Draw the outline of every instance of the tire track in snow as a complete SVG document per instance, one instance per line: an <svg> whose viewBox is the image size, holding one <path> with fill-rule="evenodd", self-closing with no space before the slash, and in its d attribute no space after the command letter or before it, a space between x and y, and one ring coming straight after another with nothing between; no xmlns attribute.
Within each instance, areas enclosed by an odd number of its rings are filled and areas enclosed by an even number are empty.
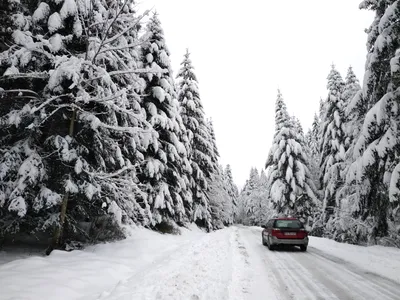
<svg viewBox="0 0 400 300"><path fill-rule="evenodd" d="M336 300L341 300L340 298L336 297L330 288L318 279L299 263L298 259L302 257L306 253L298 252L283 252L275 251L274 253L277 258L276 261L281 267L281 270L285 272L287 276L291 277L296 284L303 287L297 293L293 293L296 295L296 299L312 299L321 300L325 299ZM305 298L299 298L303 293ZM291 267L287 267L288 264Z"/></svg>
<svg viewBox="0 0 400 300"><path fill-rule="evenodd" d="M329 279L328 280L326 272L322 271L320 267L313 262L311 266L303 266L296 258L292 257L291 258L292 263L296 264L296 268L298 267L302 269L303 271L309 273L308 278L312 280L317 286L316 290L323 289L325 290L325 294L327 294L328 299L338 299L342 300L344 296L338 296L343 294L343 288L346 290L345 293L352 291L339 283L333 282ZM307 255L307 253L296 253L299 255ZM324 296L319 295L320 298ZM293 260L297 260L294 263ZM298 275L301 276L301 273ZM321 298L324 299L326 298Z"/></svg>
<svg viewBox="0 0 400 300"><path fill-rule="evenodd" d="M368 280L372 282L372 284L376 285L375 283L376 281L380 282L379 288L383 289L386 291L390 291L394 296L398 296L398 291L399 285L396 281L389 279L391 278L386 278L374 273L362 269L355 265L351 263L336 257L334 257L319 250L310 246L311 250L309 253L314 256L316 256L337 264L346 266L349 270L353 270L353 273L362 274L361 278L368 277Z"/></svg>
<svg viewBox="0 0 400 300"><path fill-rule="evenodd" d="M270 251L266 248L260 255L261 259L267 268L274 274L274 280L281 291L281 299L305 299L309 300L313 299L368 300L400 300L400 285L393 281L365 271L359 267L327 254L319 250L315 249L310 246L309 252L303 253L298 250L284 251L286 250ZM261 234L261 230L243 228L242 230L252 236L253 247L258 247L260 243L259 238Z"/></svg>
<svg viewBox="0 0 400 300"><path fill-rule="evenodd" d="M277 291L280 286L273 279L273 277L269 271L265 267L265 262L260 262L260 258L262 258L263 246L259 238L260 243L255 246L254 241L254 235L249 235L249 230L241 226L237 227L238 233L238 238L246 249L248 256L247 260L249 264L250 271L249 280L249 291L246 295L245 300L256 300L265 299L272 300L279 299ZM284 298L285 300L292 298Z"/></svg>
<svg viewBox="0 0 400 300"><path fill-rule="evenodd" d="M246 254L246 249L236 242L235 228L229 228L205 235L187 247L181 248L166 262L162 263L153 269L146 270L143 274L138 274L122 282L113 290L97 299L118 300L132 299L143 300L244 300L243 296L246 289L246 282L243 277ZM236 265L232 266L235 261Z"/></svg>
<svg viewBox="0 0 400 300"><path fill-rule="evenodd" d="M229 294L229 299L234 299L241 300L245 299L244 294L247 294L249 291L249 278L250 272L248 259L249 255L246 248L240 239L238 230L235 226L233 229L233 234L231 234L230 242L232 259L231 263L232 267L231 272L231 281L228 288Z"/></svg>
<svg viewBox="0 0 400 300"><path fill-rule="evenodd" d="M179 250L181 248L187 249L186 248L193 244L193 240L191 236L181 244L174 244L160 252L162 253L154 257L154 259L134 270L127 275L127 277L116 282L112 289L100 292L93 295L86 295L81 298L82 300L99 299L104 299L112 293L116 289L122 290L124 286L130 278L139 277L149 269L155 269L160 268L173 258ZM116 259L116 263L118 263L118 259Z"/></svg>
<svg viewBox="0 0 400 300"><path fill-rule="evenodd" d="M319 251L311 247L309 254L312 258L320 263L317 265L323 265L325 272L332 282L336 282L337 285L346 286L348 291L352 295L351 299L380 299L395 300L400 299L400 285L390 280L363 270L352 264L346 262L334 257L330 257L324 254L322 256ZM342 280L338 280L339 277Z"/></svg>

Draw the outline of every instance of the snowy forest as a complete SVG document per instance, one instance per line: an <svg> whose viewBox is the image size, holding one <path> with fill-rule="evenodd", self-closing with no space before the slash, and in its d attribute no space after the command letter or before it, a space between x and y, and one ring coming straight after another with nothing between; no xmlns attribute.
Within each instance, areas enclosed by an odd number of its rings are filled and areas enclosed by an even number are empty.
<svg viewBox="0 0 400 300"><path fill-rule="evenodd" d="M26 241L48 243L59 248L70 241L95 242L123 238L128 228L134 224L165 232L192 222L208 231L221 228L234 222L238 192L229 166L221 167L212 121L207 118L202 105L195 73L188 50L182 60L181 67L175 78L171 67L169 54L159 16L153 10L139 14L133 1L83 0L5 0L0 3L0 192L0 240Z"/></svg>
<svg viewBox="0 0 400 300"><path fill-rule="evenodd" d="M290 115L281 92L277 93L275 115L275 135L265 165L251 170L249 178L240 193L233 180L231 166L221 166L212 120L205 114L189 50L182 59L181 67L175 76L171 66L170 55L158 15L152 11L139 12L134 0L41 0L2 0L0 7L0 241L17 240L47 244L62 249L70 240L91 243L124 238L133 224L164 232L173 232L175 227L195 223L209 232L235 223L260 226L273 216L290 215L300 217L312 234L350 243L400 245L400 49L400 25L397 21L400 16L399 1L364 0L360 8L376 11L376 16L368 31L366 68L362 87L350 66L344 78L333 65L327 78L327 96L322 99L310 129L304 131L299 119Z"/></svg>
<svg viewBox="0 0 400 300"><path fill-rule="evenodd" d="M313 235L327 237L343 242L358 244L380 244L400 247L400 66L400 25L398 21L400 14L400 1L364 0L359 7L375 11L375 18L368 30L367 53L364 78L362 87L350 66L344 79L333 64L327 79L327 97L321 100L319 110L315 115L311 128L305 132L297 118L289 114L282 95L278 90L275 112L275 133L272 145L265 164L266 172L252 169L246 184L239 197L238 219L246 225L262 225L271 216L280 214L297 216L305 222Z"/></svg>

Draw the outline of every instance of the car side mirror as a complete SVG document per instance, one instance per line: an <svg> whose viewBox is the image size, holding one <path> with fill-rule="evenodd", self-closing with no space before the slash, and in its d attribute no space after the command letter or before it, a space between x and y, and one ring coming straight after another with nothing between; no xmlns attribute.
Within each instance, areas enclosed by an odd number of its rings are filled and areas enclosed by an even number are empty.
<svg viewBox="0 0 400 300"><path fill-rule="evenodd" d="M261 225L262 228L266 228L266 225Z"/></svg>

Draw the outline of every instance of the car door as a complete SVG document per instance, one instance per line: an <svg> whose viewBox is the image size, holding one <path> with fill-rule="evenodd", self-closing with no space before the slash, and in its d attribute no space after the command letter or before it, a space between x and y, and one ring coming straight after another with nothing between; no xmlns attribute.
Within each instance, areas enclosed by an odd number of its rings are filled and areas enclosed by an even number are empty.
<svg viewBox="0 0 400 300"><path fill-rule="evenodd" d="M267 222L266 229L267 236L270 236L271 234L274 220L270 220Z"/></svg>
<svg viewBox="0 0 400 300"><path fill-rule="evenodd" d="M263 237L264 236L267 236L268 232L268 228L269 220L264 226L264 228L262 232Z"/></svg>

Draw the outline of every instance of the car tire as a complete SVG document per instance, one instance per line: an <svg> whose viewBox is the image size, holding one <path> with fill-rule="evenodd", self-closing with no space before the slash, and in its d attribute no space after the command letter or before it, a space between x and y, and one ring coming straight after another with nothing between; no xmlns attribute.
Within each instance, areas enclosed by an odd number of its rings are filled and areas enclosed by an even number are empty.
<svg viewBox="0 0 400 300"><path fill-rule="evenodd" d="M262 243L265 247L267 245L265 241L263 235L262 237Z"/></svg>
<svg viewBox="0 0 400 300"><path fill-rule="evenodd" d="M270 241L268 236L268 238L267 245L269 250L271 251L275 250L275 246L270 244Z"/></svg>
<svg viewBox="0 0 400 300"><path fill-rule="evenodd" d="M303 253L304 252L307 250L307 246L305 245L300 245L300 249Z"/></svg>

